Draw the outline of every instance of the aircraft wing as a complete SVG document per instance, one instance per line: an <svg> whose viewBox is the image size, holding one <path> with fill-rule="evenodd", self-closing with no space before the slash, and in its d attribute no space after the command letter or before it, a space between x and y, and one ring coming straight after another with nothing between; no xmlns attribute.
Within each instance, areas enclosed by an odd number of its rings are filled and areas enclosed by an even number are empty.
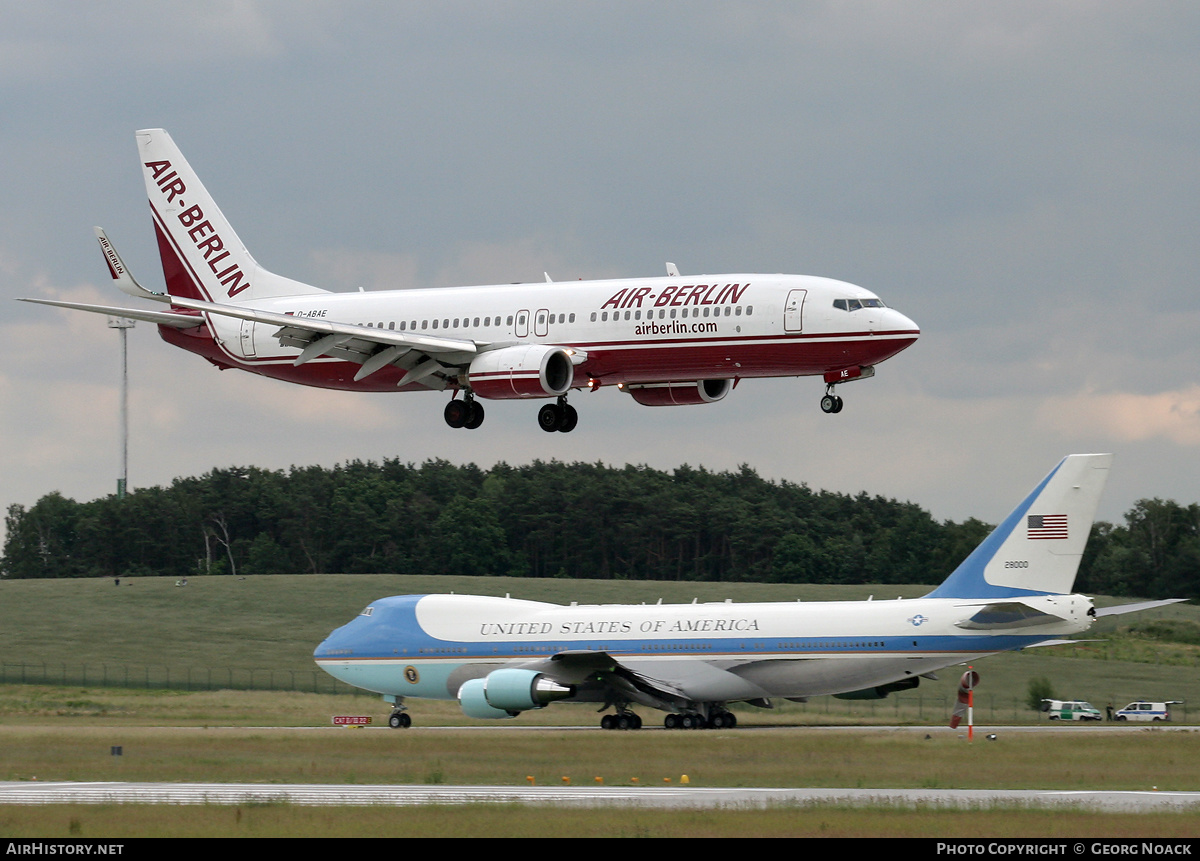
<svg viewBox="0 0 1200 861"><path fill-rule="evenodd" d="M19 301L85 311L136 320L181 329L193 328L204 324L203 318L195 315L158 311L136 309L52 300L21 298Z"/></svg>
<svg viewBox="0 0 1200 861"><path fill-rule="evenodd" d="M644 675L625 666L605 651L563 651L535 664L525 665L529 669L535 669L561 683L578 687L598 687L612 692L625 699L655 708L675 708L677 703L685 702L690 699L685 692L670 683Z"/></svg>
<svg viewBox="0 0 1200 861"><path fill-rule="evenodd" d="M425 335L296 316L233 305L220 304L172 296L171 301L173 305L198 311L281 327L280 337L289 334L307 334L312 339L331 336L358 339L381 345L405 347L428 353L456 353L471 357L480 350L474 341Z"/></svg>
<svg viewBox="0 0 1200 861"><path fill-rule="evenodd" d="M586 699L599 699L598 692L609 703L622 700L668 711L683 709L687 704L697 699L697 690L731 686L738 691L736 699L766 702L770 694L754 681L743 676L736 669L706 660L657 662L649 661L635 669L603 651L572 650L558 653L544 660L524 666L528 669L534 669L562 684L574 686L585 693L590 690L593 696ZM656 667L662 669L662 675L655 675Z"/></svg>

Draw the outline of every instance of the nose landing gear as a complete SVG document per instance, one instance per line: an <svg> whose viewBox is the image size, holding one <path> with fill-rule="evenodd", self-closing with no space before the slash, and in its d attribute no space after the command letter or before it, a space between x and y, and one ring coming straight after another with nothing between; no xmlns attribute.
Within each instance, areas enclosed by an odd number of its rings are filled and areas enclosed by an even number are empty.
<svg viewBox="0 0 1200 861"><path fill-rule="evenodd" d="M841 397L834 394L832 385L828 385L826 393L820 403L822 411L828 414L835 414L841 412L843 405L843 401Z"/></svg>

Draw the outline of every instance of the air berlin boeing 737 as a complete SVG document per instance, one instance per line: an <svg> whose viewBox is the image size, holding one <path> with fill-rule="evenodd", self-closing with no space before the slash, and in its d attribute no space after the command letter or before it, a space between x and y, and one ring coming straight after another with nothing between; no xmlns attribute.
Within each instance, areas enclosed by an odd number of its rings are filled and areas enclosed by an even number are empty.
<svg viewBox="0 0 1200 861"><path fill-rule="evenodd" d="M737 722L728 704L742 702L769 708L773 697L800 701L817 694L877 699L913 687L939 669L1003 651L1053 644L1088 629L1097 616L1115 615L1173 603L1173 599L1097 609L1087 596L1070 593L1112 459L1107 453L1065 457L940 586L921 598L895 601L604 605L561 605L514 599L463 595L410 595L379 599L316 648L315 663L340 680L380 694L395 706L389 725L399 728L411 725L404 698L458 699L464 713L475 718L506 718L559 701L592 704L607 712L600 725L607 729L641 727L634 705L667 711L666 728L732 727Z"/></svg>
<svg viewBox="0 0 1200 861"><path fill-rule="evenodd" d="M203 356L220 368L237 368L303 385L362 391L451 391L444 418L451 427L478 428L485 414L478 399L555 399L540 409L537 422L545 431L571 431L579 418L566 399L571 390L616 385L642 404L652 406L713 403L724 398L742 378L822 375L827 386L821 409L834 414L843 408L834 386L873 375L875 366L911 345L920 335L915 323L863 288L827 278L776 274L731 274L684 277L669 263L667 277L532 284L334 293L271 273L258 266L165 130L141 130L136 135L166 283L166 294L149 291L135 281L102 230L96 231L113 280L127 294L168 305L170 310L145 310L45 300L26 300L155 323L165 341Z"/></svg>

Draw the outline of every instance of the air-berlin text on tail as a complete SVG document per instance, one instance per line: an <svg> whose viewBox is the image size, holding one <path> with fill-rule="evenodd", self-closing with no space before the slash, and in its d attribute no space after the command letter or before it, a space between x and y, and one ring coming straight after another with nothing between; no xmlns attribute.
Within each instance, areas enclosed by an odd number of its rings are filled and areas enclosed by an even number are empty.
<svg viewBox="0 0 1200 861"><path fill-rule="evenodd" d="M194 205L181 210L178 219L197 249L201 252L206 263L221 284L228 288L227 296L232 297L250 287L249 281L236 262L229 261L230 251L226 250L224 242L207 219L199 206ZM176 170L172 169L170 161L145 162L145 167L151 170L154 182L166 197L166 203L171 204L178 196L180 208L187 204L181 196L188 189Z"/></svg>
<svg viewBox="0 0 1200 861"><path fill-rule="evenodd" d="M602 304L601 309L614 308L621 309L637 307L641 308L645 300L654 300L652 307L695 305L737 304L750 284L703 284L679 286L673 285L665 287L657 296L651 287L626 288L619 291Z"/></svg>

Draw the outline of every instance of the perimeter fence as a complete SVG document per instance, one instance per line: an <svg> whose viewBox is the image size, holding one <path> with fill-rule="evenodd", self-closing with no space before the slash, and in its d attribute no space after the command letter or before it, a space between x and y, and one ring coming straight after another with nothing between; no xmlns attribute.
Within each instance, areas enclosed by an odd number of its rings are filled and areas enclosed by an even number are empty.
<svg viewBox="0 0 1200 861"><path fill-rule="evenodd" d="M228 667L199 668L99 663L0 662L0 684L16 684L195 691L246 690L358 695L378 699L378 695L346 684L318 669L300 670ZM805 714L815 721L852 721L941 724L948 721L956 703L956 696L917 690L892 694L881 700L844 700L829 696L816 697L805 703L779 702L781 712ZM1025 698L998 693L980 691L975 693L974 714L977 723L1008 724L1031 724L1049 721L1046 714L1029 709ZM1187 702L1170 705L1172 723L1190 723ZM1104 713L1107 702L1119 709L1131 701L1127 696L1113 696L1094 704ZM747 714L765 715L770 713L746 706Z"/></svg>
<svg viewBox="0 0 1200 861"><path fill-rule="evenodd" d="M241 690L282 691L329 694L360 694L378 696L346 684L315 667L311 670L299 670L226 667L201 668L99 663L73 665L65 663L35 662L0 662L0 684L25 684L67 686L182 690L186 691Z"/></svg>

